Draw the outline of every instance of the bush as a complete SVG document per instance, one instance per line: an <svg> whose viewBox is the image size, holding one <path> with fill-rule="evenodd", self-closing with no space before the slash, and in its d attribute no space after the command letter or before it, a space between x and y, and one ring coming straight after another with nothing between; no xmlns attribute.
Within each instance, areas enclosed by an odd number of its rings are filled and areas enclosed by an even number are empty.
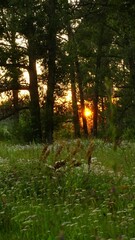
<svg viewBox="0 0 135 240"><path fill-rule="evenodd" d="M11 139L11 135L10 130L7 125L3 124L1 124L0 127L0 141L10 140Z"/></svg>
<svg viewBox="0 0 135 240"><path fill-rule="evenodd" d="M124 131L123 138L123 139L128 140L135 140L135 129L133 128L128 128Z"/></svg>
<svg viewBox="0 0 135 240"><path fill-rule="evenodd" d="M3 141L11 141L15 143L18 142L26 143L31 142L32 138L32 131L31 126L30 115L28 111L25 111L19 115L19 121L15 120L16 119L11 118L0 123L0 140Z"/></svg>

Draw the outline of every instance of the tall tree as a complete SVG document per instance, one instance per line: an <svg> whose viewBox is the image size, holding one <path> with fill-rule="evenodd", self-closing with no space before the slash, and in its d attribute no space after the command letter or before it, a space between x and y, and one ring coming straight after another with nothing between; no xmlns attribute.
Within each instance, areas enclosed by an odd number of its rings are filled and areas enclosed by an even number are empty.
<svg viewBox="0 0 135 240"><path fill-rule="evenodd" d="M33 137L33 140L37 141L41 141L42 137L41 125L40 114L39 95L38 90L37 71L36 66L36 62L40 54L38 53L40 44L40 35L38 31L38 29L40 29L41 20L39 20L40 13L41 9L41 5L39 5L38 1L35 0L34 2L30 1L25 4L21 2L20 10L19 15L20 13L20 24L19 22L20 29L19 29L21 34L24 34L28 42L28 50L27 48L29 62L28 60L28 68L30 84L29 90L30 92L30 103L31 123ZM21 14L21 7L23 11Z"/></svg>
<svg viewBox="0 0 135 240"><path fill-rule="evenodd" d="M69 45L69 49L70 63L70 67L69 67L71 83L72 100L73 115L73 119L74 129L75 137L80 137L80 126L78 110L77 100L76 91L76 87L75 70L75 56L74 52L75 54L74 48L75 46L73 36L72 30L70 24L70 22L68 22L67 31L68 31Z"/></svg>
<svg viewBox="0 0 135 240"><path fill-rule="evenodd" d="M28 44L29 44L28 48L29 54L28 53L29 59L29 66L28 68L30 80L30 87L29 85L30 97L31 101L30 102L31 122L32 131L33 139L36 141L41 141L42 137L41 127L40 114L39 98L38 89L37 77L36 62L36 57L34 53L35 45L34 43L33 45L33 36L31 36L28 40Z"/></svg>
<svg viewBox="0 0 135 240"><path fill-rule="evenodd" d="M91 88L89 91L91 95L90 98L93 102L93 135L96 136L98 135L98 123L100 119L99 116L100 101L105 94L105 88L104 81L106 74L108 77L108 68L109 64L107 60L110 49L111 42L112 40L112 36L110 31L107 27L106 23L109 12L108 1L104 1L104 3L101 1L90 1L86 0L84 1L80 1L80 7L79 16L82 16L80 25L78 29L77 35L79 48L79 53L87 71L87 75L89 75L88 81L86 82ZM79 44L79 39L80 41L81 44ZM103 100L102 105L103 107Z"/></svg>
<svg viewBox="0 0 135 240"><path fill-rule="evenodd" d="M36 61L38 57L37 54L37 46L38 42L40 43L39 37L36 30L37 30L38 13L40 13L40 9L39 11L40 6L36 0L34 1L36 2L31 1L26 3L24 3L24 1L17 2L19 1L11 1L13 0L9 1L8 7L2 12L9 14L9 15L6 20L8 28L3 31L9 30L8 31L9 35L11 31L15 28L15 43L17 39L16 35L18 34L24 39L28 42L28 47L29 48L25 49L25 53L21 51L18 59L15 55L15 52L12 46L12 51L14 51L14 57L11 59L13 60L11 63L10 58L5 59L5 67L9 67L9 65L10 65L17 69L17 67L24 68L28 70L29 74L30 84L29 88L30 96L30 106L31 120L32 136L33 140L37 141L41 141L42 137L41 128L40 115L40 111L38 91ZM17 92L14 91L14 100L16 99L16 103L15 100L14 103L17 108ZM21 46L21 39L20 41L20 49L18 46L18 50L23 48L23 46ZM19 83L15 90L19 90L20 86L19 87ZM16 85L15 80L15 78L13 84ZM8 39L4 40L8 41Z"/></svg>
<svg viewBox="0 0 135 240"><path fill-rule="evenodd" d="M53 121L54 105L54 90L56 82L56 62L55 64L56 56L56 43L57 23L57 18L56 14L57 0L48 0L47 3L48 24L47 29L47 39L48 59L48 72L47 91L46 99L45 112L45 139L47 143L52 143L53 141L53 129L54 125Z"/></svg>
<svg viewBox="0 0 135 240"><path fill-rule="evenodd" d="M74 126L75 136L78 137L80 136L80 121L78 111L78 105L77 103L80 98L81 111L81 115L83 122L83 128L85 136L89 135L88 134L87 123L86 118L84 114L85 105L84 102L83 85L82 82L82 76L80 68L80 65L78 57L77 43L75 37L75 29L78 27L75 27L76 23L76 17L74 11L74 7L76 10L78 5L77 3L79 2L74 2L68 3L68 1L66 1L64 5L65 11L64 21L65 23L65 29L68 35L68 50L70 63L69 64L70 78L71 82L72 98L73 118L73 122ZM77 97L76 90L76 86L78 87L79 91L79 97Z"/></svg>
<svg viewBox="0 0 135 240"><path fill-rule="evenodd" d="M83 84L83 77L81 72L80 65L77 54L76 56L76 62L75 60L76 67L76 71L78 83L79 91L80 95L81 111L82 118L83 124L83 128L84 134L87 138L88 137L88 133L87 120L85 114L85 103L84 99Z"/></svg>

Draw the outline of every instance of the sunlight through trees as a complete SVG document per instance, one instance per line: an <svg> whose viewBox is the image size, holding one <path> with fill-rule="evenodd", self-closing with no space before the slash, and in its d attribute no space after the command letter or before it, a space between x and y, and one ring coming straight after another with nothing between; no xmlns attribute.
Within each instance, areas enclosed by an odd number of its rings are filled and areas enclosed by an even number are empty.
<svg viewBox="0 0 135 240"><path fill-rule="evenodd" d="M41 1L35 0L32 2L16 1L0 2L0 57L0 122L2 120L11 122L15 121L15 125L25 131L29 130L30 141L44 141L53 142L53 133L65 127L67 122L71 124L75 137L85 136L87 137L91 134L96 137L100 136L106 139L117 139L127 136L133 137L135 122L134 118L135 110L135 86L134 82L135 74L135 64L134 57L135 53L134 42L135 35L134 26L135 4L128 1L118 2L112 1L95 1L83 0L63 1L52 0Z"/></svg>

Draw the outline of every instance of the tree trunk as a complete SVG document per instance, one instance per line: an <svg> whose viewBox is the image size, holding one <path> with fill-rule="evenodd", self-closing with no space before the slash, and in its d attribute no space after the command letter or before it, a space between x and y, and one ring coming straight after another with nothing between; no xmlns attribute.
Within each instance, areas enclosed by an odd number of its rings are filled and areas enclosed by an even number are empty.
<svg viewBox="0 0 135 240"><path fill-rule="evenodd" d="M88 132L87 121L85 115L84 116L85 108L84 98L83 89L82 78L80 70L79 62L77 56L76 57L76 67L77 77L79 89L80 97L81 107L81 111L83 123L83 130L86 137L88 137Z"/></svg>
<svg viewBox="0 0 135 240"><path fill-rule="evenodd" d="M133 53L130 53L129 60L130 75L130 83L132 90L133 88L135 92L135 58Z"/></svg>
<svg viewBox="0 0 135 240"><path fill-rule="evenodd" d="M97 137L97 133L98 121L98 89L95 89L95 93L93 94L95 94L93 102L93 107L94 111L93 114L93 132L92 132L94 137Z"/></svg>
<svg viewBox="0 0 135 240"><path fill-rule="evenodd" d="M19 101L18 96L18 90L13 90L13 103L15 114L15 124L18 124L19 122L19 108L18 99Z"/></svg>
<svg viewBox="0 0 135 240"><path fill-rule="evenodd" d="M96 66L95 81L94 92L93 107L94 107L93 120L93 136L96 137L97 137L98 133L98 111L99 95L100 84L101 78L100 80L101 76L100 72L101 68L102 51L103 44L102 41L103 41L104 27L104 20L103 23L102 23L100 32L99 36L99 40L97 53Z"/></svg>
<svg viewBox="0 0 135 240"><path fill-rule="evenodd" d="M42 139L41 123L40 116L40 110L39 99L38 88L37 77L36 62L36 58L34 55L34 46L31 39L30 41L29 39L29 68L30 86L29 90L30 92L30 104L31 122L32 132L33 138L32 140L40 142Z"/></svg>
<svg viewBox="0 0 135 240"><path fill-rule="evenodd" d="M70 74L71 84L72 100L73 117L74 133L76 138L80 137L81 133L80 135L80 124L78 110L77 101L76 92L75 75L75 58L76 56L74 52L75 48L74 50L74 42L72 30L69 22L67 27L69 42L69 47L70 63Z"/></svg>
<svg viewBox="0 0 135 240"><path fill-rule="evenodd" d="M101 102L101 110L102 108L101 122L102 131L104 134L105 130L105 118L104 114L105 108L104 98L102 95Z"/></svg>
<svg viewBox="0 0 135 240"><path fill-rule="evenodd" d="M18 85L19 85L18 81L20 73L19 69L15 67L13 66L15 66L17 62L16 55L17 48L15 38L15 32L12 32L11 37L12 54L12 58L11 56L13 67L12 65L11 72L11 77L12 81L11 83L12 87L13 101L14 110L15 114L14 115L15 125L17 126L19 122L19 113L18 108L19 110L19 105L18 100L19 102L18 93Z"/></svg>
<svg viewBox="0 0 135 240"><path fill-rule="evenodd" d="M70 74L71 84L72 100L73 117L73 121L74 129L75 138L81 137L80 136L80 124L79 119L78 108L77 104L76 89L75 78L75 74L74 63L71 62L70 69Z"/></svg>
<svg viewBox="0 0 135 240"><path fill-rule="evenodd" d="M55 14L56 8L56 0L48 0L48 17L49 21L48 28L48 73L47 92L46 100L45 113L45 141L50 144L53 142L53 134L54 124L53 120L54 106L54 96L55 80L56 64L55 66L56 54L56 31L57 33L56 24L56 12Z"/></svg>

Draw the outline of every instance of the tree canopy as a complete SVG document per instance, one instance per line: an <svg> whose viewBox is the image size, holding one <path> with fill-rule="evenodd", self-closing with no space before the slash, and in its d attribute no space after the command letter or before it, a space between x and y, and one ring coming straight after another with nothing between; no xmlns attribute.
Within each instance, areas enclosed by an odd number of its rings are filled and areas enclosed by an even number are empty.
<svg viewBox="0 0 135 240"><path fill-rule="evenodd" d="M116 140L122 137L135 137L135 133L134 129L135 123L134 117L135 109L135 26L134 28L135 5L134 1L98 0L79 0L75 1L61 0L45 0L41 1L37 0L20 1L16 0L9 0L0 2L0 109L0 120L10 119L15 125L19 138L22 134L29 141L44 141L48 143L52 143L54 138L54 132L66 128L69 124L73 130L75 137L86 136L87 138L90 134L93 136ZM71 104L63 97L71 89ZM91 108L92 114L90 118L86 117L85 112L86 107ZM24 72L28 72L27 80ZM40 68L40 75L37 69Z"/></svg>

